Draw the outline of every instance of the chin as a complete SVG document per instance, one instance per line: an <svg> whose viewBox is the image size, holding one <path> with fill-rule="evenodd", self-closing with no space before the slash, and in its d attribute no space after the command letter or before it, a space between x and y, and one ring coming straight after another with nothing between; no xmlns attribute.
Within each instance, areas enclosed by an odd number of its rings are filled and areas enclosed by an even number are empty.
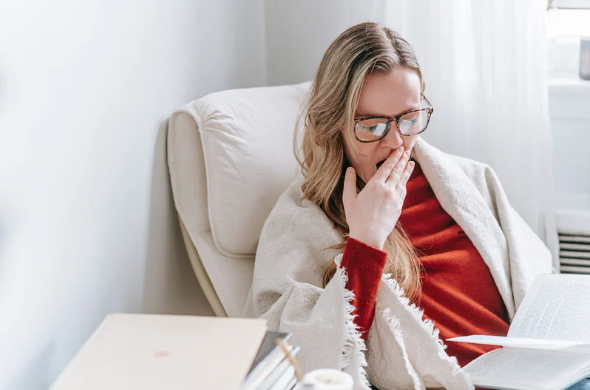
<svg viewBox="0 0 590 390"><path fill-rule="evenodd" d="M374 171L369 171L371 170L364 171L359 174L360 178L366 183L373 177L376 172L376 168Z"/></svg>

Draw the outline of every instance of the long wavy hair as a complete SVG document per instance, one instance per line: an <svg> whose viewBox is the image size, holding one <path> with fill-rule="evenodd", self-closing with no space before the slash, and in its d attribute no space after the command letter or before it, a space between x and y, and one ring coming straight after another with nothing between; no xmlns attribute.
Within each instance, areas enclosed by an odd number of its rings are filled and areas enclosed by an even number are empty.
<svg viewBox="0 0 590 390"><path fill-rule="evenodd" d="M422 94L425 87L417 59L409 43L393 30L375 23L361 23L346 30L329 46L320 63L298 121L298 128L303 127L302 139L296 131L294 140L295 154L305 176L302 186L303 198L316 203L324 212L342 234L343 242L327 249L343 250L349 233L342 197L345 171L350 164L346 155L341 130L344 126L347 144L351 146L352 153L360 153L354 142L353 126L355 114L364 80L374 72L388 73L394 69L402 67L415 71L420 78ZM385 272L390 273L404 290L406 296L413 301L418 301L420 293L420 267L416 252L399 222L387 239L383 248L388 254ZM324 287L336 273L336 264L332 262L325 271L323 278ZM357 191L362 190L366 183L357 175Z"/></svg>

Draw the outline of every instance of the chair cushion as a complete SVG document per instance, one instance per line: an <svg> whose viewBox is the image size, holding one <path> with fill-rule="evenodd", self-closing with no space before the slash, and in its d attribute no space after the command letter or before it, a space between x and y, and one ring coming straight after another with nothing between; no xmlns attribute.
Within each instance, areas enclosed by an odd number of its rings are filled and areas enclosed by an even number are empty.
<svg viewBox="0 0 590 390"><path fill-rule="evenodd" d="M265 221L281 193L300 172L293 150L293 137L298 113L305 94L309 88L309 82L298 85L231 90L210 94L186 106L191 112L197 124L201 138L206 172L208 213L212 236L219 251L226 256L251 259L256 250L260 233Z"/></svg>

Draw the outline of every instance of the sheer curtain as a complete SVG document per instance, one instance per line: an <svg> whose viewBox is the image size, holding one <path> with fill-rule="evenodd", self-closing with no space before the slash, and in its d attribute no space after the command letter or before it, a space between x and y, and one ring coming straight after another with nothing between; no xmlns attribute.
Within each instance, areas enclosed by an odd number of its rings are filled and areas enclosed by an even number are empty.
<svg viewBox="0 0 590 390"><path fill-rule="evenodd" d="M357 1L351 3L351 25L364 19L380 22L395 29L410 42L417 54L426 81L426 94L435 108L431 124L424 135L425 139L447 152L475 159L490 164L498 175L513 206L550 248L554 256L554 265L559 269L557 236L554 216L553 151L547 105L545 27L546 3L538 0L503 0L485 1L449 0L443 1L375 0L362 3Z"/></svg>

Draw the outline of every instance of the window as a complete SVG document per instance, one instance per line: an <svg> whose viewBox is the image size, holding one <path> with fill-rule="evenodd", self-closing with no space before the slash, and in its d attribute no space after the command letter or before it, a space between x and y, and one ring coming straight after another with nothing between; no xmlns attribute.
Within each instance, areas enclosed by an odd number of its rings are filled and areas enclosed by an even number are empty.
<svg viewBox="0 0 590 390"><path fill-rule="evenodd" d="M590 36L590 7L587 9L580 9L550 8L548 11L547 33L550 38L555 37L572 36L570 37Z"/></svg>
<svg viewBox="0 0 590 390"><path fill-rule="evenodd" d="M581 37L590 37L590 0L550 0L548 4L547 22L548 54L548 68L550 78L570 78L577 79L580 56L580 41Z"/></svg>
<svg viewBox="0 0 590 390"><path fill-rule="evenodd" d="M549 0L549 8L570 9L590 9L590 0Z"/></svg>

